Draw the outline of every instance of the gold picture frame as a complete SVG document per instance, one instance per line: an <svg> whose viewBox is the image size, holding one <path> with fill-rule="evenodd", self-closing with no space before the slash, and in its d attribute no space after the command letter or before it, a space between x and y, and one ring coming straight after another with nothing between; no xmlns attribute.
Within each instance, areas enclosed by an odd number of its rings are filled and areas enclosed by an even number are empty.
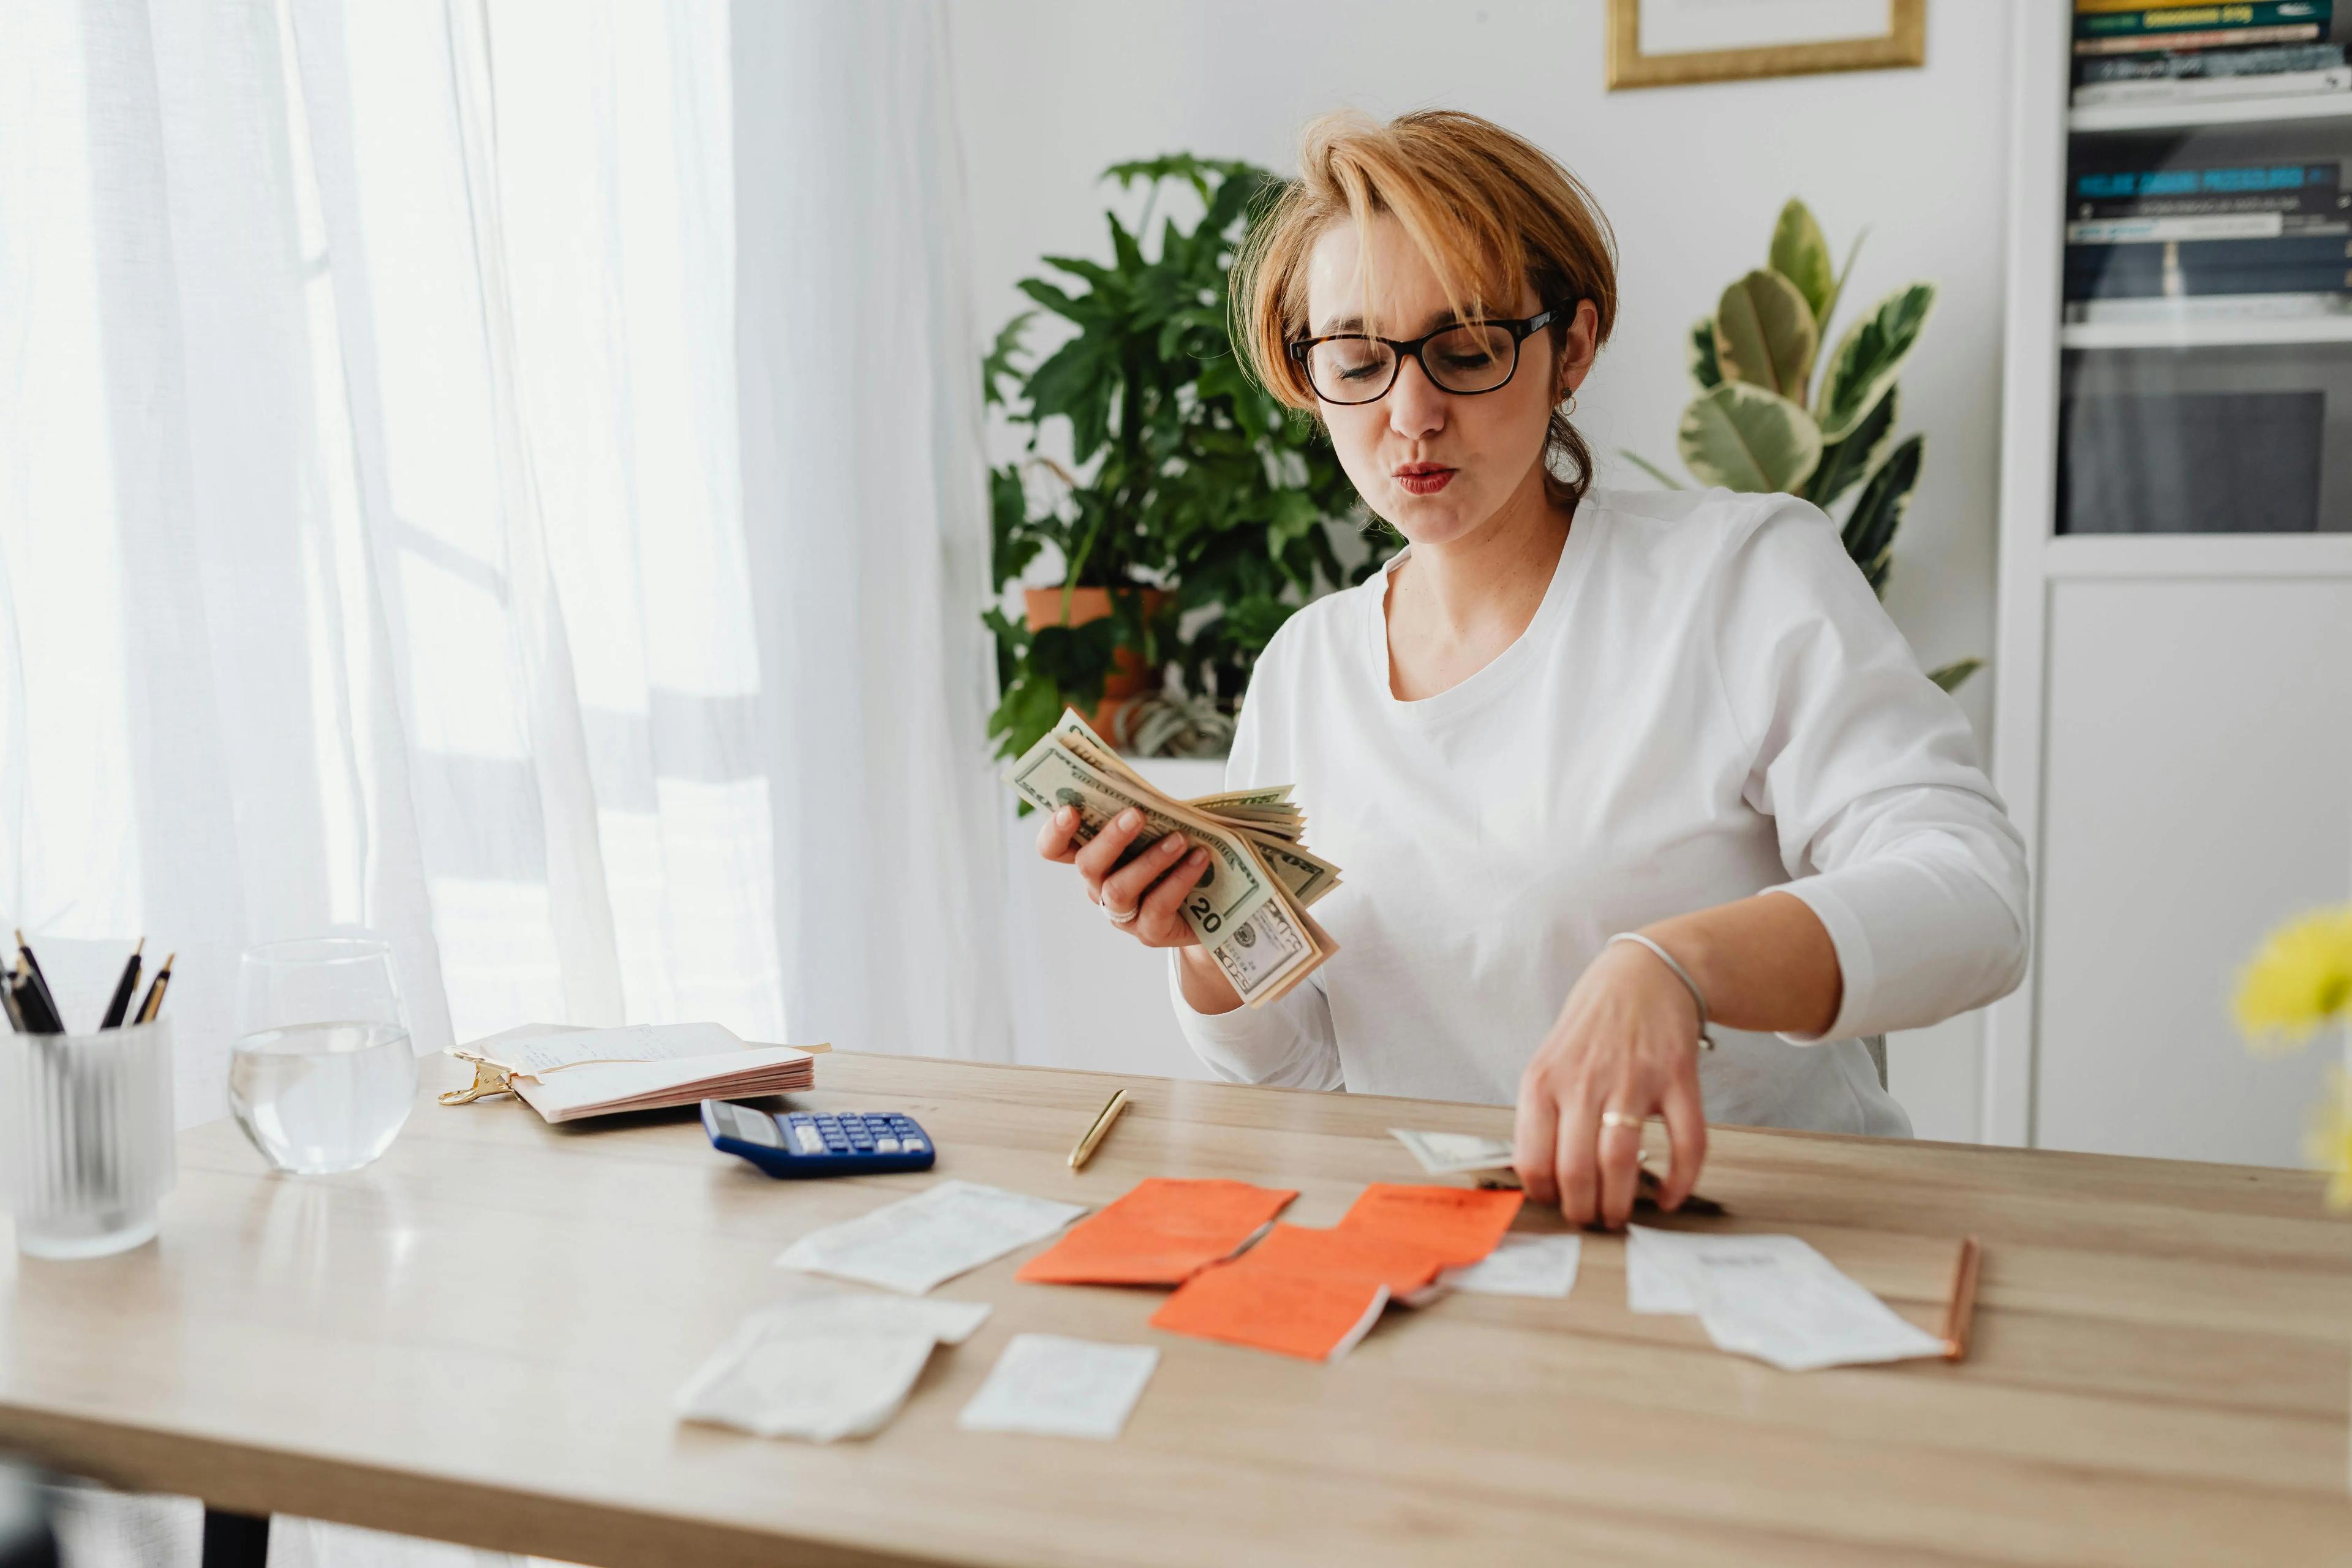
<svg viewBox="0 0 2352 1568"><path fill-rule="evenodd" d="M1921 67L1926 59L1926 0L1890 0L1890 28L1884 36L1644 57L1639 46L1641 0L1607 0L1607 86L1609 89L1679 85L1823 72Z"/></svg>

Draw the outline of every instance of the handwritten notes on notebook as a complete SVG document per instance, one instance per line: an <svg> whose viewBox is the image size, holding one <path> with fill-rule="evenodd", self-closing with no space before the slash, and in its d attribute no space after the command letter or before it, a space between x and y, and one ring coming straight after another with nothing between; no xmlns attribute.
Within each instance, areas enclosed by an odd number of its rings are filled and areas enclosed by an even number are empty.
<svg viewBox="0 0 2352 1568"><path fill-rule="evenodd" d="M1717 1347L1791 1371L1941 1356L1945 1342L1905 1320L1799 1237L1790 1236L1706 1235L1631 1226L1626 1249L1629 1309L1636 1312L1696 1314Z"/></svg>
<svg viewBox="0 0 2352 1568"><path fill-rule="evenodd" d="M1150 1178L1070 1229L1055 1247L1024 1265L1015 1278L1026 1282L1176 1286L1210 1265L1228 1258L1262 1231L1297 1194L1292 1190L1268 1188L1237 1181Z"/></svg>
<svg viewBox="0 0 2352 1568"><path fill-rule="evenodd" d="M961 1344L992 1310L986 1303L921 1300L827 1289L754 1311L680 1389L675 1405L686 1419L735 1427L759 1436L826 1442L878 1431L900 1407L937 1343Z"/></svg>
<svg viewBox="0 0 2352 1568"><path fill-rule="evenodd" d="M780 1267L841 1278L915 1295L1057 1231L1086 1212L1085 1205L1040 1199L959 1180L945 1180L913 1196L801 1237L776 1258Z"/></svg>

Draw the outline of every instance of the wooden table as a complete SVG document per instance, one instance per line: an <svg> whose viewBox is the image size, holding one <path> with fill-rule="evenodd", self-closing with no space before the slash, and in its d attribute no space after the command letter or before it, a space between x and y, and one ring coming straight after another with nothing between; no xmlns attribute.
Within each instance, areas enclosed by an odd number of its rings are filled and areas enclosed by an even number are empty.
<svg viewBox="0 0 2352 1568"><path fill-rule="evenodd" d="M917 1189L925 1176L781 1184L713 1152L680 1115L557 1131L508 1100L446 1109L425 1100L383 1161L337 1179L273 1178L228 1123L189 1132L159 1243L100 1262L0 1262L0 1445L130 1488L197 1495L223 1510L300 1514L593 1563L1412 1564L1441 1563L2263 1564L2352 1561L2352 1506L2346 1501L2352 1226L2324 1217L2316 1176L2277 1171L1718 1129L1703 1190L1731 1205L1733 1228L1795 1231L1923 1326L1937 1326L1958 1237L1978 1232L1988 1252L1971 1360L1790 1375L1712 1350L1695 1321L1626 1312L1621 1241L1595 1236L1567 1301L1462 1296L1389 1316L1345 1363L1328 1368L1149 1330L1156 1292L1016 1285L1011 1258L940 1289L999 1309L971 1343L938 1352L904 1411L877 1437L819 1447L677 1423L672 1393L744 1312L776 1293L772 1258L790 1238ZM820 1061L818 1107L906 1109L938 1135L940 1173L1098 1204L1148 1174L1238 1176L1301 1189L1290 1219L1330 1224L1366 1181L1418 1178L1389 1125L1505 1133L1506 1110L839 1054ZM1030 1329L1159 1346L1163 1360L1122 1438L1112 1444L959 1432L953 1422L1012 1333ZM1114 1086L1137 1102L1084 1173L1065 1168L1066 1150ZM427 1063L427 1094L457 1067Z"/></svg>

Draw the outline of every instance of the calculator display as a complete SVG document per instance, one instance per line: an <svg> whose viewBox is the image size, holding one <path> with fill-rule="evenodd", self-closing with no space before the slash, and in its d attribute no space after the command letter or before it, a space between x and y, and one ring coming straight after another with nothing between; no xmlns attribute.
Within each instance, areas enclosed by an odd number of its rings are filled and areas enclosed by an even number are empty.
<svg viewBox="0 0 2352 1568"><path fill-rule="evenodd" d="M716 1110L723 1131L729 1136L740 1141L772 1147L783 1147L783 1138L773 1118L764 1113L728 1102L719 1102Z"/></svg>

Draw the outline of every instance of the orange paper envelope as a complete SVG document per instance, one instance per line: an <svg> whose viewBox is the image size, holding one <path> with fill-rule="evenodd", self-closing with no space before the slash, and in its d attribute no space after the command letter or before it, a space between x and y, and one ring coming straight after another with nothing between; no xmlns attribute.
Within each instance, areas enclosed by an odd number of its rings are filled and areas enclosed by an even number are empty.
<svg viewBox="0 0 2352 1568"><path fill-rule="evenodd" d="M1484 1190L1435 1185L1375 1184L1368 1186L1340 1222L1339 1229L1369 1232L1391 1240L1416 1244L1438 1254L1445 1267L1463 1267L1485 1259L1509 1228L1521 1205L1524 1194L1511 1190Z"/></svg>
<svg viewBox="0 0 2352 1568"><path fill-rule="evenodd" d="M1237 1181L1150 1178L1066 1232L1055 1246L1022 1266L1015 1278L1029 1282L1147 1285L1176 1285L1234 1252L1274 1218L1297 1194L1295 1191L1266 1188Z"/></svg>
<svg viewBox="0 0 2352 1568"><path fill-rule="evenodd" d="M1389 1299L1386 1286L1368 1281L1291 1274L1274 1269L1230 1265L1208 1268L1180 1287L1150 1320L1151 1326L1166 1331L1321 1362L1338 1361L1371 1328Z"/></svg>
<svg viewBox="0 0 2352 1568"><path fill-rule="evenodd" d="M1395 1239L1370 1230L1324 1229L1277 1224L1261 1241L1225 1268L1237 1270L1265 1270L1319 1279L1382 1284L1394 1300L1406 1302L1433 1285L1445 1263L1427 1246Z"/></svg>

